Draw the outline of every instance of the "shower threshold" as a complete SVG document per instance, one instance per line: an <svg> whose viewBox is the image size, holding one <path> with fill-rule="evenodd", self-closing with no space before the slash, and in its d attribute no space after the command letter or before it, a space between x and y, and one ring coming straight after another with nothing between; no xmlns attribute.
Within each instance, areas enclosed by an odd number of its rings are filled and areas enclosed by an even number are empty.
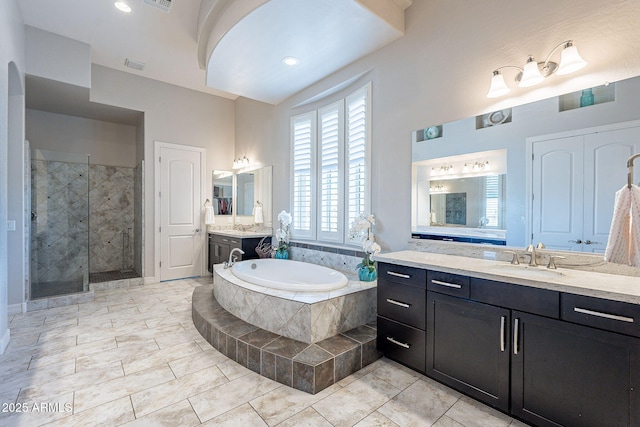
<svg viewBox="0 0 640 427"><path fill-rule="evenodd" d="M90 273L89 280L90 284L99 283L138 278L142 276L132 269L122 269L124 270L119 270L100 272Z"/></svg>

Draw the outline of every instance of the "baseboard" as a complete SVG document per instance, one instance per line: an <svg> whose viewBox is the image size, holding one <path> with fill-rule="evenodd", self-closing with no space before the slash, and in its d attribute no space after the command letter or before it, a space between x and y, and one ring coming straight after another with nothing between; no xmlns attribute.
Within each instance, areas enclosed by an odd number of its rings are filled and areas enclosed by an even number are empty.
<svg viewBox="0 0 640 427"><path fill-rule="evenodd" d="M12 304L8 306L8 314L11 315L19 314L27 312L26 311L26 303L18 303L16 304Z"/></svg>
<svg viewBox="0 0 640 427"><path fill-rule="evenodd" d="M4 352L8 345L10 340L10 331L8 328L0 339L0 355L4 354Z"/></svg>
<svg viewBox="0 0 640 427"><path fill-rule="evenodd" d="M155 277L144 277L144 284L150 284L157 283Z"/></svg>

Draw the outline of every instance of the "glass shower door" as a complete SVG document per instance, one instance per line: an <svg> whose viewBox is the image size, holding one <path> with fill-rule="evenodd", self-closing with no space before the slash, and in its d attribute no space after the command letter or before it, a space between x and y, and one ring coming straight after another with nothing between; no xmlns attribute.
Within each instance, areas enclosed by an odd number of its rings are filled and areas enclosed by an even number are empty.
<svg viewBox="0 0 640 427"><path fill-rule="evenodd" d="M35 299L87 291L89 280L89 156L79 154L33 149L31 155L31 253L30 271L31 276L30 299Z"/></svg>

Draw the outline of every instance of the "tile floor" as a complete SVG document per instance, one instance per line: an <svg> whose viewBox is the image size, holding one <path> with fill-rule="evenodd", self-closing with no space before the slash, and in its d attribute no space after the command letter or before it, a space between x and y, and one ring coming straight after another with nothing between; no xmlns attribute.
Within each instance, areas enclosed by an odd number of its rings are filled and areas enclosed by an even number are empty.
<svg viewBox="0 0 640 427"><path fill-rule="evenodd" d="M194 287L210 282L209 277L95 292L95 301L10 316L11 342L4 355L0 355L0 426L30 426L49 425L72 426L122 425L159 426L353 426L522 426L525 425L387 359L383 358L315 395L304 393L263 377L230 360L209 345L196 330L191 321L191 297Z"/></svg>

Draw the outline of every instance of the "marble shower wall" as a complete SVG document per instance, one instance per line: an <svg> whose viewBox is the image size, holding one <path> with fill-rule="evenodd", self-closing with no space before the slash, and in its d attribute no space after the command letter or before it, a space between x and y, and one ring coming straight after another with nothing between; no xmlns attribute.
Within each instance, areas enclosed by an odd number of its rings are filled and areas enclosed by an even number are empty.
<svg viewBox="0 0 640 427"><path fill-rule="evenodd" d="M89 184L90 226L89 230L90 248L90 273L134 268L135 231L134 188L134 168L97 165L90 165L89 170L90 179Z"/></svg>
<svg viewBox="0 0 640 427"><path fill-rule="evenodd" d="M32 159L31 164L31 209L38 215L31 223L31 282L38 283L79 280L88 283L88 217L89 211L88 164Z"/></svg>

